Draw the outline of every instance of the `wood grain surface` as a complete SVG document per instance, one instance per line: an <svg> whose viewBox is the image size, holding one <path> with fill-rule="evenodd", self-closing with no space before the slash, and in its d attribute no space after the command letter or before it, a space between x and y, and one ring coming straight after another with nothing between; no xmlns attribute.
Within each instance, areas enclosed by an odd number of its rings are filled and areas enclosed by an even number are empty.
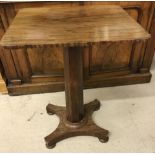
<svg viewBox="0 0 155 155"><path fill-rule="evenodd" d="M69 46L80 45L97 42L117 41L132 40L136 40L147 39L151 36L133 19L119 6L114 5L94 6L76 6L71 8L66 6L62 7L48 8L30 8L22 9L19 11L11 25L3 37L0 43L3 46L8 47L6 46L13 47L25 46L34 45L65 45Z"/></svg>

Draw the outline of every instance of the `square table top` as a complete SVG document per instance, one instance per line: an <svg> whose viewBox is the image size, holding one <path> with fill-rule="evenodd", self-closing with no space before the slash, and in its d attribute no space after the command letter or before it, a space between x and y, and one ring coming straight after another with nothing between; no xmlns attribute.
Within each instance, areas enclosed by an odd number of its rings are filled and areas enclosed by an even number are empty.
<svg viewBox="0 0 155 155"><path fill-rule="evenodd" d="M0 42L0 45L6 47L14 47L34 45L65 45L70 46L82 44L87 44L97 42L122 41L139 40L144 40L150 38L150 34L147 33L142 26L138 24L135 20L131 18L125 10L119 6L115 5L102 5L104 6L96 5L90 6L76 6L72 7L70 6L46 8L27 8L19 10L15 18Z"/></svg>

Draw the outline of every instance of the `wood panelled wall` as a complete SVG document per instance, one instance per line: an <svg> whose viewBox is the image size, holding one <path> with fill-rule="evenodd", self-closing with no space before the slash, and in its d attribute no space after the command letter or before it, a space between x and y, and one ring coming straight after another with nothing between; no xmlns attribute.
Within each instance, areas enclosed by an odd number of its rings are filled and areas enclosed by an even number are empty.
<svg viewBox="0 0 155 155"><path fill-rule="evenodd" d="M83 56L84 66L83 64L84 74L84 82L85 88L89 88L98 87L131 84L149 82L151 78L150 67L152 62L153 54L154 47L153 42L155 39L155 34L153 28L153 22L154 2L17 2L12 3L0 3L0 38L1 38L11 23L19 9L29 7L55 7L55 5L69 5L70 7L74 7L74 5L100 5L111 4L120 5L138 22L143 26L146 30L151 32L153 36L149 41L143 42L131 42L111 43L95 44L90 47L84 47ZM31 48L24 48L16 50L4 50L0 47L1 62L4 70L3 74L6 78L7 87L10 95L16 95L34 93L39 93L64 90L63 65L64 67L63 58L63 48L59 47L55 47L45 46L47 47Z"/></svg>

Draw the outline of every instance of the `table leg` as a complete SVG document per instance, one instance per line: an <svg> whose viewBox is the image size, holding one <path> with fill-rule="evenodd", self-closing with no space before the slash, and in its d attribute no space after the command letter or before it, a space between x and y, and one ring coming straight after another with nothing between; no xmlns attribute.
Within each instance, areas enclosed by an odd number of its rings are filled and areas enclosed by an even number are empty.
<svg viewBox="0 0 155 155"><path fill-rule="evenodd" d="M78 122L83 118L84 114L83 95L83 70L82 51L80 47L68 47L70 48L66 48L64 52L64 67L65 85L66 103L66 108L67 120L74 123L74 122Z"/></svg>
<svg viewBox="0 0 155 155"><path fill-rule="evenodd" d="M58 142L66 138L83 135L92 136L98 137L101 142L107 142L108 140L108 131L99 127L93 122L92 117L92 113L100 108L100 103L97 99L89 103L84 105L83 100L83 65L82 48L80 47L70 47L65 49L64 54L64 68L65 84L66 104L66 108L64 107L57 106L50 104L47 105L46 110L47 108L47 113L52 114L56 114L59 116L60 120L59 124L56 130L46 137L45 136L46 146L49 148L53 148L56 144Z"/></svg>

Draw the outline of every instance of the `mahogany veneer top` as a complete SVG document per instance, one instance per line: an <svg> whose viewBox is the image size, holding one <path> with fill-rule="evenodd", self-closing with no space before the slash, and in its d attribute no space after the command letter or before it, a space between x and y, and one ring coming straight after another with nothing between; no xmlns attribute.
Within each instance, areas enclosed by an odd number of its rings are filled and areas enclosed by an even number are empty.
<svg viewBox="0 0 155 155"><path fill-rule="evenodd" d="M84 44L96 42L116 41L131 40L136 40L147 39L151 36L146 31L119 6L114 5L114 6L109 5L105 6L100 6L97 5L93 6L82 6L66 7L44 8L31 8L21 9L17 14L11 25L3 37L0 43L3 46L7 46L11 47L16 46L41 45L70 45Z"/></svg>

